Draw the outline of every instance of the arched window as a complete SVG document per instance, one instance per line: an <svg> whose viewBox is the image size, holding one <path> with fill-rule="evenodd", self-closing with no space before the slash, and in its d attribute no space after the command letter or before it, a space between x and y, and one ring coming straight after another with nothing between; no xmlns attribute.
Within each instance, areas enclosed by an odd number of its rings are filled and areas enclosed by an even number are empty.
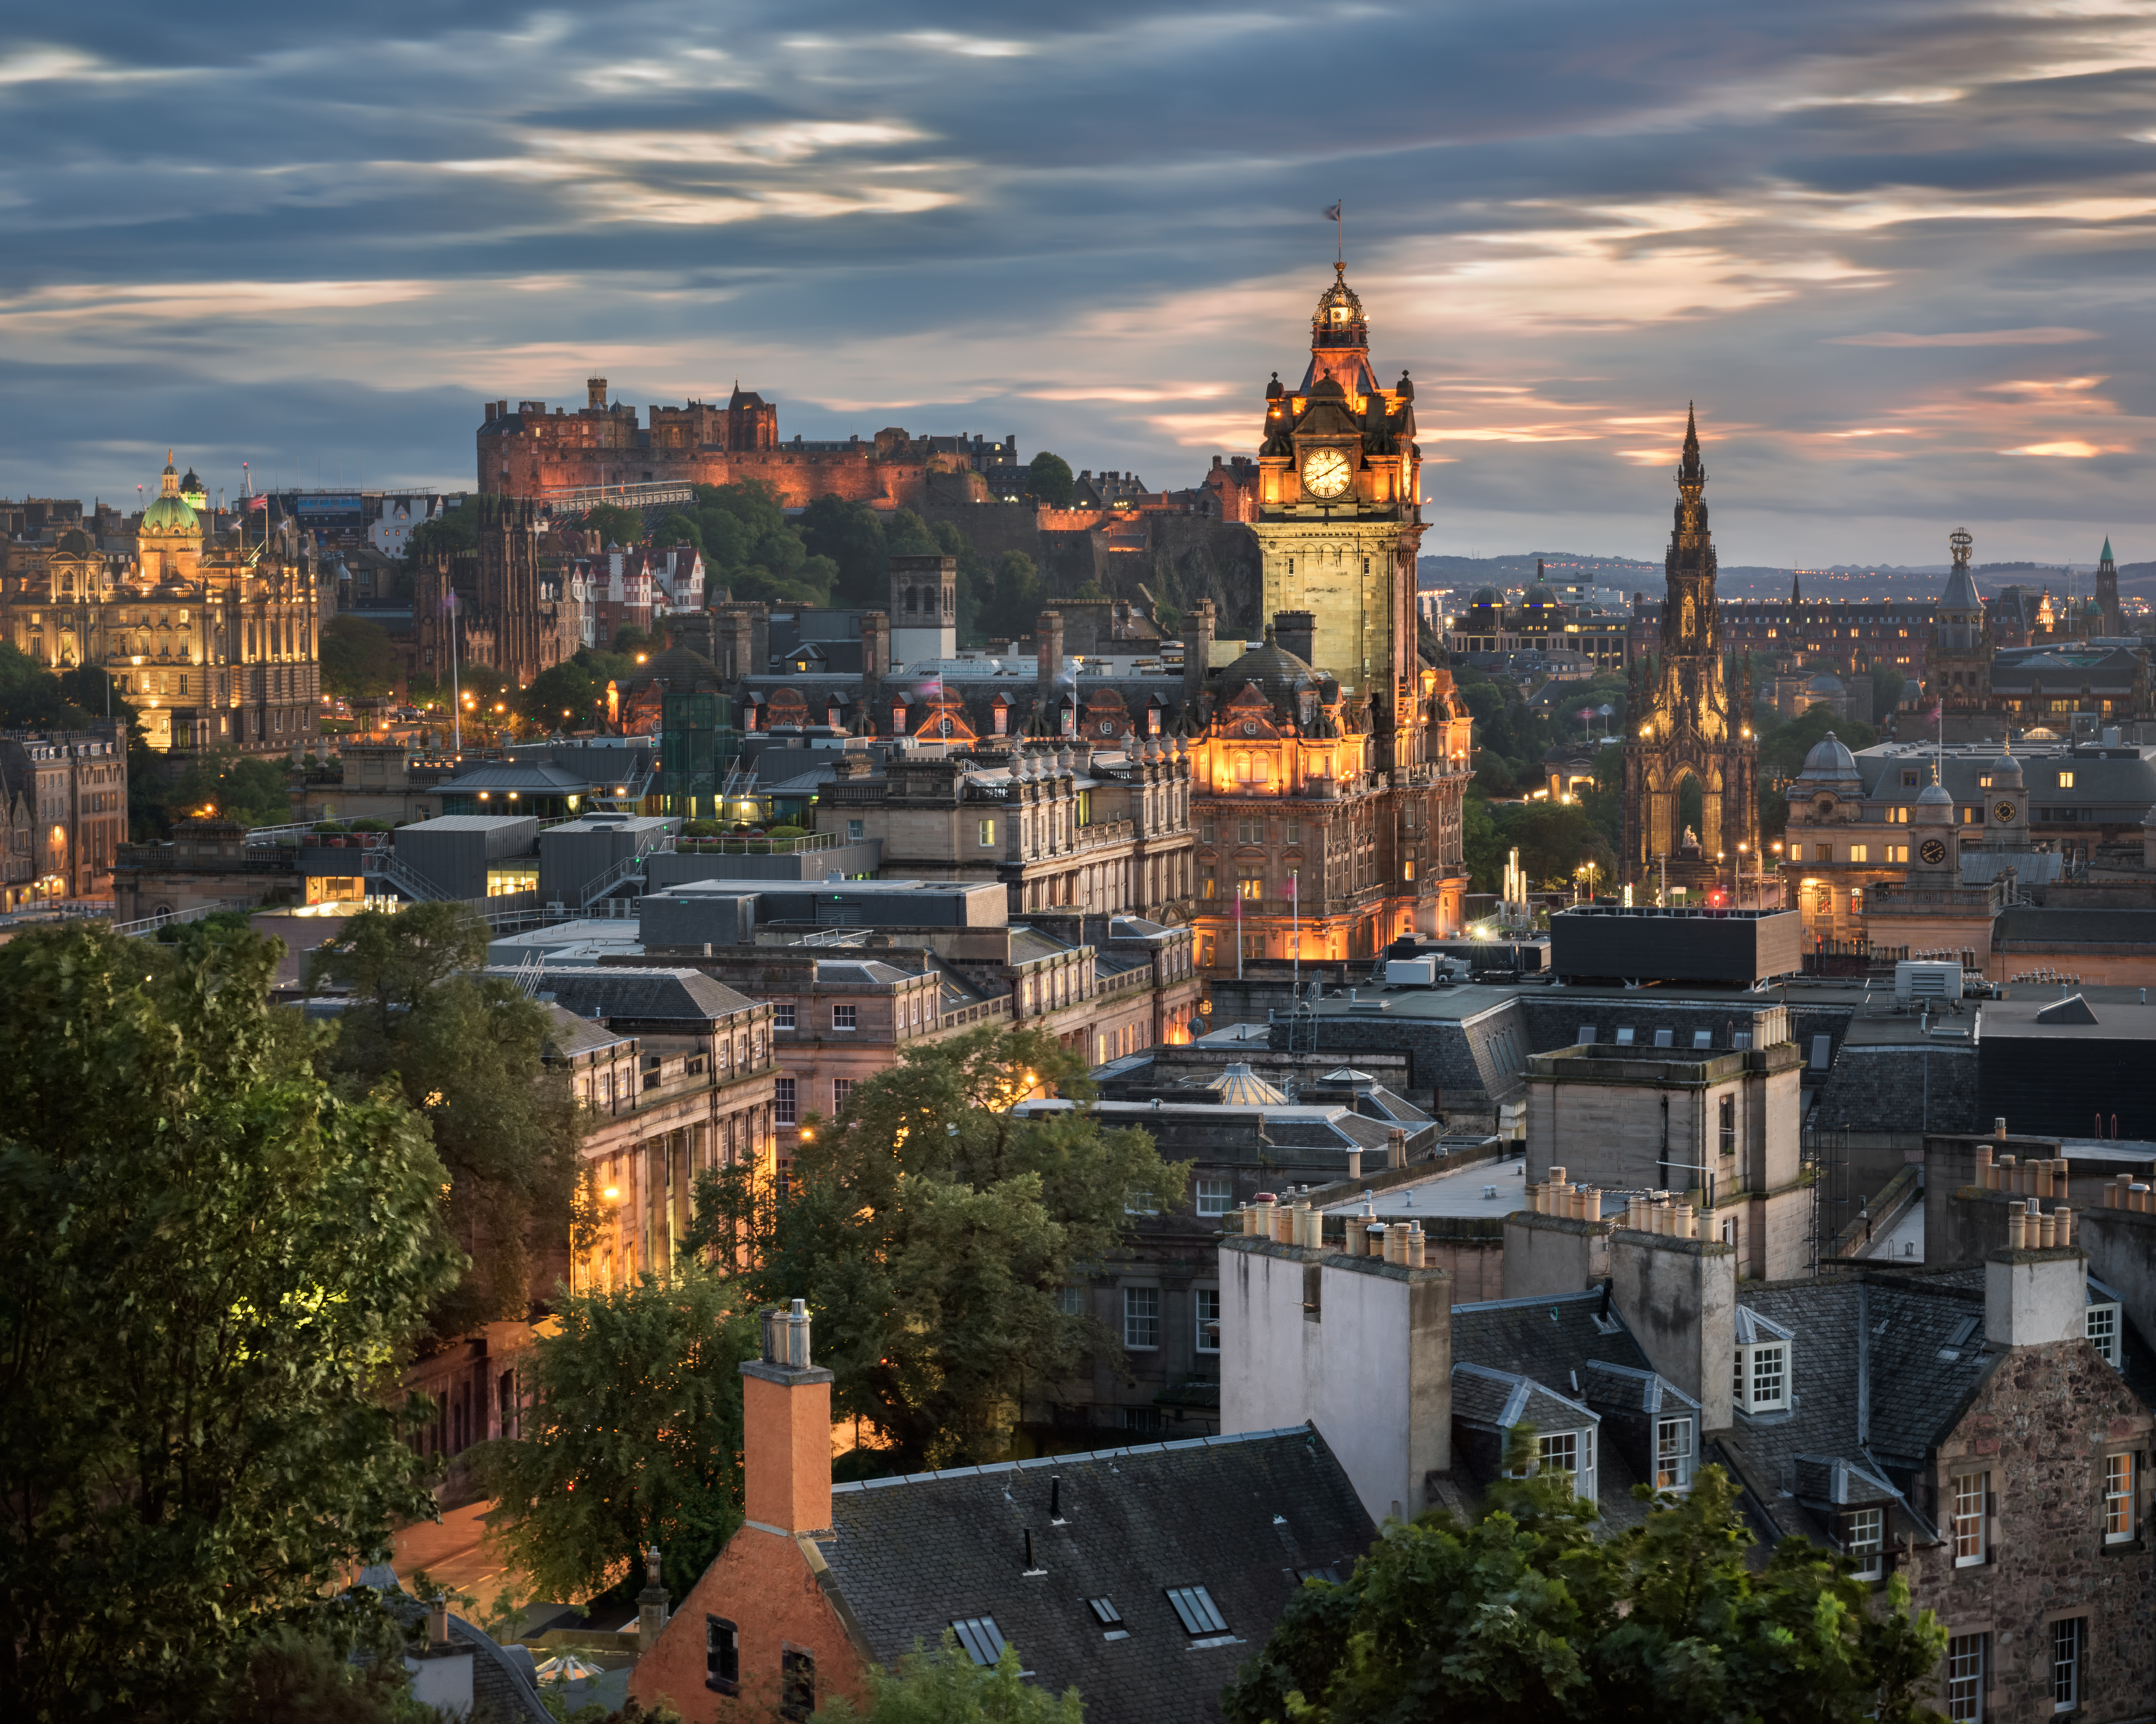
<svg viewBox="0 0 2156 1724"><path fill-rule="evenodd" d="M1253 777L1253 762L1251 754L1247 752L1239 752L1235 758L1235 777L1240 782L1247 783L1251 781Z"/></svg>

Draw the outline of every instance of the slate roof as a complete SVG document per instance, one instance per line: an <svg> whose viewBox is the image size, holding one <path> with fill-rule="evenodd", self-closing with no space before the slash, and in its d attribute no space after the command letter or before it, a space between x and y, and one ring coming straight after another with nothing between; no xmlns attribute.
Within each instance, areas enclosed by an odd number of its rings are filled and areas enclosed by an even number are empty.
<svg viewBox="0 0 2156 1724"><path fill-rule="evenodd" d="M607 1047L624 1045L627 1039L607 1030L596 1022L550 1002L547 1006L548 1025L546 1035L546 1052L552 1058L571 1060Z"/></svg>
<svg viewBox="0 0 2156 1724"><path fill-rule="evenodd" d="M885 986L914 979L920 973L903 971L881 960L851 960L819 959L817 962L817 982L840 986Z"/></svg>
<svg viewBox="0 0 2156 1724"><path fill-rule="evenodd" d="M957 1619L989 1616L1045 1692L1078 1687L1090 1724L1187 1724L1221 1718L1219 1692L1268 1636L1303 1569L1332 1566L1343 1576L1376 1534L1342 1467L1314 1428L1302 1427L834 1486L832 1534L816 1541L837 1590L878 1660L889 1664L921 1642L932 1647ZM1197 1647L1166 1596L1168 1588L1205 1588L1233 1639ZM1087 1601L1111 1599L1126 1638L1109 1640ZM1049 1516L1051 1478L1060 1478L1060 1521ZM1025 1573L1024 1532L1031 1529L1037 1574Z"/></svg>
<svg viewBox="0 0 2156 1724"><path fill-rule="evenodd" d="M544 970L539 973L537 990L553 993L558 1006L581 1017L599 1017L617 1027L624 1023L655 1026L679 1033L692 1033L735 1012L751 1009L757 1002L696 969L639 967Z"/></svg>
<svg viewBox="0 0 2156 1724"><path fill-rule="evenodd" d="M1978 1129L1977 1049L1969 1043L1881 1046L1848 1042L1839 1050L1813 1108L1810 1121L1820 1127L1866 1132L1971 1132ZM1920 1041L1913 1027L1907 1032L1911 1044Z"/></svg>
<svg viewBox="0 0 2156 1724"><path fill-rule="evenodd" d="M1558 1296L1484 1302L1454 1306L1451 1323L1455 1419L1491 1425L1486 1408L1494 1379L1537 1383L1505 1423L1528 1423L1542 1432L1583 1428L1608 1413L1686 1400L1654 1375L1650 1366L1601 1288ZM1603 1522L1614 1529L1643 1521L1648 1507L1633 1497L1633 1488L1646 1481L1621 1444L1605 1430L1597 1445L1597 1499Z"/></svg>
<svg viewBox="0 0 2156 1724"><path fill-rule="evenodd" d="M583 792L594 780L549 762L517 761L490 761L472 765L453 777L440 780L432 788L438 795L479 791L513 790L547 794Z"/></svg>
<svg viewBox="0 0 2156 1724"><path fill-rule="evenodd" d="M2002 912L1994 928L1994 944L2020 940L2056 944L2143 944L2156 939L2156 909L2090 909L2015 905Z"/></svg>

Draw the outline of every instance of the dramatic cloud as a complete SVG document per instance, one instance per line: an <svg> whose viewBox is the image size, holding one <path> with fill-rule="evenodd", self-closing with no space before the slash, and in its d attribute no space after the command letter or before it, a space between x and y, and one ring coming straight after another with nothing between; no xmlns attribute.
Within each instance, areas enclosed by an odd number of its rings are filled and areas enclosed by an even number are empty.
<svg viewBox="0 0 2156 1724"><path fill-rule="evenodd" d="M1123 0L1051 14L962 3L898 16L851 0L778 7L646 0L593 9L383 3L341 12L234 0L207 13L123 3L41 17L0 54L0 491L130 497L174 443L216 484L254 472L344 484L468 482L477 403L493 395L580 402L587 374L640 405L752 386L778 399L785 435L973 430L1173 486L1254 442L1267 376L1299 377L1308 310L1332 271L1331 203L1344 198L1349 274L1371 313L1380 373L1415 378L1433 549L1658 550L1686 403L1698 402L1725 561L1941 560L1948 529L1969 525L1983 558L2156 555L2156 385L2146 284L2156 229L2156 6L2151 0L1912 0L1739 9L1691 0L1148 7Z"/></svg>

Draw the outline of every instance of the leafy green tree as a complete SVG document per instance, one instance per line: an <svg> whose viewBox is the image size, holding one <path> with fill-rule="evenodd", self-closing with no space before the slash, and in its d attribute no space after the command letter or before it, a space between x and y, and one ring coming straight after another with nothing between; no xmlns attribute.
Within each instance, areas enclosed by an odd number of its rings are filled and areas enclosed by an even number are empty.
<svg viewBox="0 0 2156 1724"><path fill-rule="evenodd" d="M459 1272L437 1207L443 1170L417 1117L393 1091L340 1090L318 1071L325 1032L265 1003L281 948L242 931L169 948L80 926L25 933L0 949L0 1710L18 1719L74 1719L95 1711L187 1721L214 1711L221 1676L276 1622L319 1625L328 1588L388 1547L393 1517L431 1514L423 1459L407 1446L392 1393L398 1352Z"/></svg>
<svg viewBox="0 0 2156 1724"><path fill-rule="evenodd" d="M640 511L613 504L598 503L587 509L579 523L587 535L587 543L596 550L613 546L634 547L642 543L648 536L644 519Z"/></svg>
<svg viewBox="0 0 2156 1724"><path fill-rule="evenodd" d="M1481 778L1471 781L1463 802L1463 855L1470 876L1470 891L1480 893L1494 893L1501 889L1505 857L1498 841L1496 823Z"/></svg>
<svg viewBox="0 0 2156 1724"><path fill-rule="evenodd" d="M1025 1682L1018 1649L1006 1642L994 1666L978 1666L958 1647L955 1634L947 1629L936 1652L916 1649L901 1658L895 1672L874 1666L865 1673L870 1701L865 1711L844 1696L835 1696L818 1708L814 1718L834 1724L1083 1724L1084 1708L1075 1686L1058 1697Z"/></svg>
<svg viewBox="0 0 2156 1724"><path fill-rule="evenodd" d="M808 553L829 561L834 569L834 598L840 603L859 605L880 605L887 601L887 554L883 527L875 512L862 503L846 501L829 494L811 502L798 519Z"/></svg>
<svg viewBox="0 0 2156 1724"><path fill-rule="evenodd" d="M996 562L993 580L993 596L985 613L984 625L988 632L1013 640L1032 632L1046 603L1044 587L1033 558L1024 552L1014 550L1004 553Z"/></svg>
<svg viewBox="0 0 2156 1724"><path fill-rule="evenodd" d="M593 727L603 714L605 686L613 673L610 667L602 675L601 656L586 648L572 657L542 670L517 696L519 711L528 721L545 730L568 730Z"/></svg>
<svg viewBox="0 0 2156 1724"><path fill-rule="evenodd" d="M1917 1696L1931 1682L1947 1636L1929 1611L1912 1617L1904 1577L1889 1581L1884 1610L1875 1609L1871 1586L1850 1577L1848 1561L1800 1540L1784 1541L1758 1567L1727 1474L1707 1467L1686 1497L1661 1496L1642 1525L1598 1538L1593 1506L1573 1500L1567 1480L1542 1476L1499 1481L1473 1521L1437 1510L1388 1529L1344 1583L1308 1582L1293 1596L1271 1638L1223 1698L1233 1724L1349 1724L1411 1719L1437 1724L1544 1724L1544 1721L1727 1721L1727 1724L1913 1724L1938 1718ZM1519 1432L1509 1458L1521 1472L1532 1467L1532 1438Z"/></svg>
<svg viewBox="0 0 2156 1724"><path fill-rule="evenodd" d="M1574 872L1584 863L1595 864L1602 884L1611 882L1615 860L1614 852L1588 811L1581 805L1543 800L1507 807L1497 821L1496 843L1501 852L1519 847L1521 865L1529 882L1548 888L1567 888L1574 884Z"/></svg>
<svg viewBox="0 0 2156 1724"><path fill-rule="evenodd" d="M331 1060L356 1089L394 1085L427 1123L450 1180L447 1211L451 1233L472 1259L470 1272L434 1313L438 1334L456 1335L484 1321L524 1316L552 1281L552 1256L567 1238L581 1129L567 1075L542 1063L549 1027L546 1010L506 980L478 975L488 939L485 924L462 904L435 903L349 917L310 958L309 986L330 980L354 991L354 1008L343 1014Z"/></svg>
<svg viewBox="0 0 2156 1724"><path fill-rule="evenodd" d="M93 710L77 702L61 679L11 643L0 641L0 724L8 728L84 728L95 713L101 714L101 703Z"/></svg>
<svg viewBox="0 0 2156 1724"><path fill-rule="evenodd" d="M668 547L683 543L690 544L701 552L703 548L702 528L692 516L677 512L666 516L653 535L654 543Z"/></svg>
<svg viewBox="0 0 2156 1724"><path fill-rule="evenodd" d="M324 687L346 699L386 695L395 687L401 672L401 663L393 639L382 625L357 616L339 615L323 626L320 638L320 661Z"/></svg>
<svg viewBox="0 0 2156 1724"><path fill-rule="evenodd" d="M834 1371L834 1412L872 1424L901 1466L940 1466L963 1454L985 1460L1004 1454L1024 1391L1113 1343L1097 1326L1062 1312L1057 1292L1082 1263L1106 1257L1128 1236L1130 1194L1149 1193L1151 1206L1173 1209L1183 1198L1184 1168L1162 1160L1150 1135L1137 1130L1107 1131L1083 1107L1036 1119L1013 1116L1012 1104L1038 1091L1089 1101L1093 1093L1081 1060L1043 1032L984 1027L902 1054L900 1065L855 1087L836 1119L804 1131L783 1203L729 1170L700 1181L691 1249L747 1265L737 1275L748 1304L805 1297L819 1320L819 1361Z"/></svg>
<svg viewBox="0 0 2156 1724"><path fill-rule="evenodd" d="M228 753L193 756L177 775L168 778L157 775L146 789L162 826L207 812L251 827L285 825L292 821L290 795L293 770L289 760Z"/></svg>
<svg viewBox="0 0 2156 1724"><path fill-rule="evenodd" d="M678 1598L698 1579L741 1522L742 1361L757 1354L758 1322L737 1304L737 1287L694 1269L662 1283L648 1274L628 1289L571 1295L560 1309L557 1331L539 1340L528 1371L535 1400L521 1438L492 1441L473 1450L475 1473L495 1505L486 1518L507 1558L542 1598L580 1598L614 1588L625 1598L644 1584L641 1553L655 1542L663 1552L663 1581Z"/></svg>
<svg viewBox="0 0 2156 1724"><path fill-rule="evenodd" d="M838 563L819 553L805 525L788 518L778 491L758 481L720 486L698 486L696 516L705 558L708 587L725 587L738 600L826 604L840 572Z"/></svg>
<svg viewBox="0 0 2156 1724"><path fill-rule="evenodd" d="M454 554L475 549L480 503L475 496L466 496L458 506L423 522L408 535L404 556L408 565L429 563L438 554Z"/></svg>
<svg viewBox="0 0 2156 1724"><path fill-rule="evenodd" d="M1070 507L1075 496L1075 477L1070 466L1061 457L1045 450L1037 454L1029 465L1028 491L1040 502L1059 508Z"/></svg>

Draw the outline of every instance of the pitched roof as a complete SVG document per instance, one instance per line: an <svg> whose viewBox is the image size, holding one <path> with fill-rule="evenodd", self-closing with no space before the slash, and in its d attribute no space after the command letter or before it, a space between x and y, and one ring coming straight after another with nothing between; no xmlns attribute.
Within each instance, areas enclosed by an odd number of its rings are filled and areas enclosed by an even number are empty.
<svg viewBox="0 0 2156 1724"><path fill-rule="evenodd" d="M957 1621L989 1616L1045 1692L1078 1687L1092 1724L1183 1724L1221 1718L1219 1692L1270 1633L1303 1570L1333 1566L1342 1576L1376 1531L1341 1466L1314 1428L1297 1428L834 1485L832 1533L816 1541L836 1588L879 1660L891 1664L919 1641L931 1646ZM1194 1637L1168 1598L1168 1588L1204 1587L1225 1630ZM1111 1600L1124 1635L1112 1640L1087 1601ZM1037 1574L1025 1572L1024 1535L1029 1528ZM1059 1479L1060 1520L1050 1516L1052 1479Z"/></svg>
<svg viewBox="0 0 2156 1724"><path fill-rule="evenodd" d="M539 990L553 993L557 1005L577 1016L628 1022L670 1025L685 1032L752 1007L757 1002L694 968L626 967L548 969L540 972Z"/></svg>

